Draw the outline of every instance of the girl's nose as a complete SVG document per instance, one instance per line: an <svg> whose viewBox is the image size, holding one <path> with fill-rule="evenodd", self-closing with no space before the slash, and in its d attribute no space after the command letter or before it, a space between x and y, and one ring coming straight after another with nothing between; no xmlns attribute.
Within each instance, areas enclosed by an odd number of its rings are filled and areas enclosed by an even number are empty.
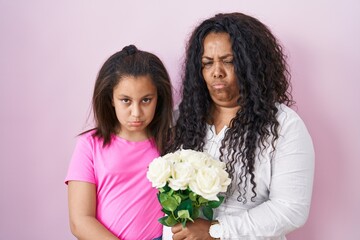
<svg viewBox="0 0 360 240"><path fill-rule="evenodd" d="M132 107L131 111L131 115L134 117L140 117L141 113L141 109L139 105L140 104L134 104Z"/></svg>

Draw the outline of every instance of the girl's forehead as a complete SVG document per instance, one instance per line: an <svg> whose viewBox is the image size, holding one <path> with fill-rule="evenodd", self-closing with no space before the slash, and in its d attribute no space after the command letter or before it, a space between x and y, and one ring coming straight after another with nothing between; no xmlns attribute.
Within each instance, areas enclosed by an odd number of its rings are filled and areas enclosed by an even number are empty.
<svg viewBox="0 0 360 240"><path fill-rule="evenodd" d="M152 79L149 75L146 75L142 76L124 76L120 78L118 83L114 88L114 92L119 92L123 93L130 92L135 93L140 92L138 93L150 92L148 93L156 91L156 87Z"/></svg>
<svg viewBox="0 0 360 240"><path fill-rule="evenodd" d="M122 76L118 79L118 83L119 83L125 80L125 81L128 80L140 80L147 79L153 81L153 80L150 74L138 75L136 75L126 74Z"/></svg>

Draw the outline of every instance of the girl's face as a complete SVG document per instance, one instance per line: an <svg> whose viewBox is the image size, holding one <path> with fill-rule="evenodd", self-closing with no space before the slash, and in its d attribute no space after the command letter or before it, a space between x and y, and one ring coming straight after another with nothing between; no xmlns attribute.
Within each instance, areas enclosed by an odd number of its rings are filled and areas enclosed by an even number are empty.
<svg viewBox="0 0 360 240"><path fill-rule="evenodd" d="M229 34L225 33L209 33L204 40L204 51L202 57L202 73L212 100L216 105L226 107L233 107L238 105L237 101L239 97L239 88L236 80L236 76L233 63L233 58L232 46Z"/></svg>
<svg viewBox="0 0 360 240"><path fill-rule="evenodd" d="M149 137L147 133L147 127L153 119L158 99L157 90L150 76L146 75L137 77L127 76L122 77L117 85L113 88L113 106L114 106L117 118L120 124L120 129L117 135L129 141L141 141L146 139Z"/></svg>

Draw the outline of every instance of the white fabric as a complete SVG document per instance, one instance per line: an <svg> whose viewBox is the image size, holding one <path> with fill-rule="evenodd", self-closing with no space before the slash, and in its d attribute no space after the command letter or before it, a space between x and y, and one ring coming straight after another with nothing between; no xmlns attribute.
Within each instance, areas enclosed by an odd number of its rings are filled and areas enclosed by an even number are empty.
<svg viewBox="0 0 360 240"><path fill-rule="evenodd" d="M256 190L257 195L254 202L248 200L246 204L241 203L237 201L238 192L234 191L233 195L217 209L215 211L215 217L220 223L224 229L222 240L232 239L251 240L285 240L285 234L303 225L308 217L310 206L312 191L314 168L314 151L311 138L303 122L297 114L291 109L284 105L279 105L278 120L280 124L280 136L276 145L276 150L273 154L273 160L270 162L271 148L261 154L258 153L258 160L255 167L255 181L257 185ZM214 126L209 126L207 136L205 151L218 158L220 154L219 149L227 128L225 128L216 136ZM240 164L236 169L237 174L240 170ZM248 190L249 196L253 196L251 190Z"/></svg>
<svg viewBox="0 0 360 240"><path fill-rule="evenodd" d="M163 231L162 240L172 240L172 235L171 228L166 226L163 226Z"/></svg>

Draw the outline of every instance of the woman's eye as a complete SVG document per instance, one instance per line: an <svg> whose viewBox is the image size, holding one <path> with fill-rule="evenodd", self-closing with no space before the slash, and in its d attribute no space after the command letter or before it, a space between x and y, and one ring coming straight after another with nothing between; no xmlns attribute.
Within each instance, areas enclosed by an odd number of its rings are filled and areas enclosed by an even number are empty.
<svg viewBox="0 0 360 240"><path fill-rule="evenodd" d="M213 62L203 62L202 65L205 69L206 68L211 67L212 63Z"/></svg>
<svg viewBox="0 0 360 240"><path fill-rule="evenodd" d="M230 65L228 64L233 64L233 60L224 60L224 64Z"/></svg>

